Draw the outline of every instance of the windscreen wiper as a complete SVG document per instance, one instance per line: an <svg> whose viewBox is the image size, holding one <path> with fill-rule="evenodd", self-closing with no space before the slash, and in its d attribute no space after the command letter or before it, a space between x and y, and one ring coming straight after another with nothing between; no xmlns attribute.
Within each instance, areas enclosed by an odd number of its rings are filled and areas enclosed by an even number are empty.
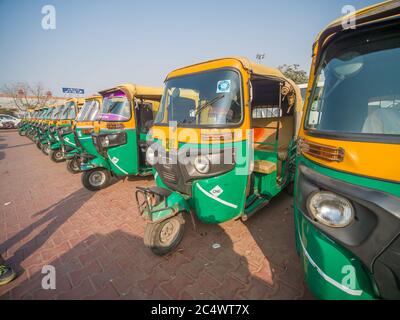
<svg viewBox="0 0 400 320"><path fill-rule="evenodd" d="M204 104L196 111L192 120L188 121L188 123L192 123L195 119L197 115L201 113L202 111L208 107L213 105L214 104L218 101L224 98L226 96L224 95L220 95L211 100L212 101L207 102ZM184 123L189 119L187 118L182 122Z"/></svg>

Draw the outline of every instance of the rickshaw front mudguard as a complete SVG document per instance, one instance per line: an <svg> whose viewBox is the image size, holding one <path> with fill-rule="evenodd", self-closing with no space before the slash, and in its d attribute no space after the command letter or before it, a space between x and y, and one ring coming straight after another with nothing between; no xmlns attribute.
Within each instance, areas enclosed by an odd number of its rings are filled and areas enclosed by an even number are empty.
<svg viewBox="0 0 400 320"><path fill-rule="evenodd" d="M100 156L91 158L92 159L85 159L84 154L81 154L81 158L83 158L83 160L81 163L81 170L84 171L88 171L97 168L103 168L109 170L107 171L111 171L111 169L107 160Z"/></svg>
<svg viewBox="0 0 400 320"><path fill-rule="evenodd" d="M50 150L59 150L61 148L61 144L60 141L56 141L56 142L50 144Z"/></svg>
<svg viewBox="0 0 400 320"><path fill-rule="evenodd" d="M65 155L65 157L67 160L75 158L79 158L79 156L82 150L78 148L75 148L71 150L66 152Z"/></svg>
<svg viewBox="0 0 400 320"><path fill-rule="evenodd" d="M139 188L136 192L136 199L141 216L149 223L159 223L180 213L185 212L189 213L191 209L189 204L184 196L178 192L173 192L169 190L158 187L151 187L149 188ZM148 196L157 196L161 198L158 204L152 205L149 199L145 198ZM140 194L144 195L142 199L147 203L141 202Z"/></svg>
<svg viewBox="0 0 400 320"><path fill-rule="evenodd" d="M296 246L300 256L301 264L303 268L305 280L309 289L316 298L324 300L367 300L376 299L371 283L371 277L357 257L352 254L317 230L314 226L305 219L296 207L295 209L296 223Z"/></svg>

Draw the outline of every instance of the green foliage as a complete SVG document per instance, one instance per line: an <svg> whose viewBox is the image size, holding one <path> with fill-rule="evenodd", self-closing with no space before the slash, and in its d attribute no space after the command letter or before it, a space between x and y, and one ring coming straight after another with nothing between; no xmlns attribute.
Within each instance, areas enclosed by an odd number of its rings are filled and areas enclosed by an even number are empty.
<svg viewBox="0 0 400 320"><path fill-rule="evenodd" d="M298 64L288 65L285 64L277 68L288 78L292 80L297 84L301 84L309 82L308 81L308 76L306 71L302 70Z"/></svg>

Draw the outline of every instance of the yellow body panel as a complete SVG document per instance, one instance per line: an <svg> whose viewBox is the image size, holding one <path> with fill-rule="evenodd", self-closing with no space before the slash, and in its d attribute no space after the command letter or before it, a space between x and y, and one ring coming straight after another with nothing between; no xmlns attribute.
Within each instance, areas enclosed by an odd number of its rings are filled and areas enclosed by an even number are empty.
<svg viewBox="0 0 400 320"><path fill-rule="evenodd" d="M394 144L373 143L337 140L332 139L311 137L304 129L305 119L311 96L311 91L315 80L316 62L319 56L323 54L325 46L321 50L319 47L320 43L326 44L333 34L327 35L324 32L336 24L340 23L341 19L337 19L318 35L313 48L313 56L307 92L299 134L300 138L309 141L335 147L340 147L345 150L345 154L343 162L334 162L328 161L305 154L306 157L320 164L330 168L363 176L387 180L400 182L400 168L399 164L400 154L400 145ZM371 12L382 10L385 6L398 4L398 1L387 1L360 10L355 13L356 21L359 17ZM395 15L365 22L363 24L370 23L376 21L383 21L390 18L399 16ZM320 39L323 34L326 38Z"/></svg>

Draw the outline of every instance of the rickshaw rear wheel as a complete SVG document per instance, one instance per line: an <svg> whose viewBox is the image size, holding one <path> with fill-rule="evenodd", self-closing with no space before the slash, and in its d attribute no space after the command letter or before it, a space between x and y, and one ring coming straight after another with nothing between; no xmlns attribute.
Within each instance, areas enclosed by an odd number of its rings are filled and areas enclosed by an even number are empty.
<svg viewBox="0 0 400 320"><path fill-rule="evenodd" d="M51 160L57 163L65 161L65 160L60 149L56 150L51 150L49 151L49 155Z"/></svg>
<svg viewBox="0 0 400 320"><path fill-rule="evenodd" d="M144 244L151 249L154 254L158 256L163 256L171 252L178 246L182 239L184 234L184 228L185 222L182 212L172 217L162 221L159 223L150 223L146 225L144 235Z"/></svg>
<svg viewBox="0 0 400 320"><path fill-rule="evenodd" d="M97 168L88 171L84 171L81 177L82 184L83 184L85 188L91 191L97 191L102 189L108 186L110 182L111 178L111 175L109 171L103 168Z"/></svg>
<svg viewBox="0 0 400 320"><path fill-rule="evenodd" d="M42 144L42 149L41 147L42 152L46 155L49 155L49 146L46 142L46 144Z"/></svg>
<svg viewBox="0 0 400 320"><path fill-rule="evenodd" d="M67 169L70 173L75 174L81 172L80 165L80 163L77 158L75 158L67 160Z"/></svg>

